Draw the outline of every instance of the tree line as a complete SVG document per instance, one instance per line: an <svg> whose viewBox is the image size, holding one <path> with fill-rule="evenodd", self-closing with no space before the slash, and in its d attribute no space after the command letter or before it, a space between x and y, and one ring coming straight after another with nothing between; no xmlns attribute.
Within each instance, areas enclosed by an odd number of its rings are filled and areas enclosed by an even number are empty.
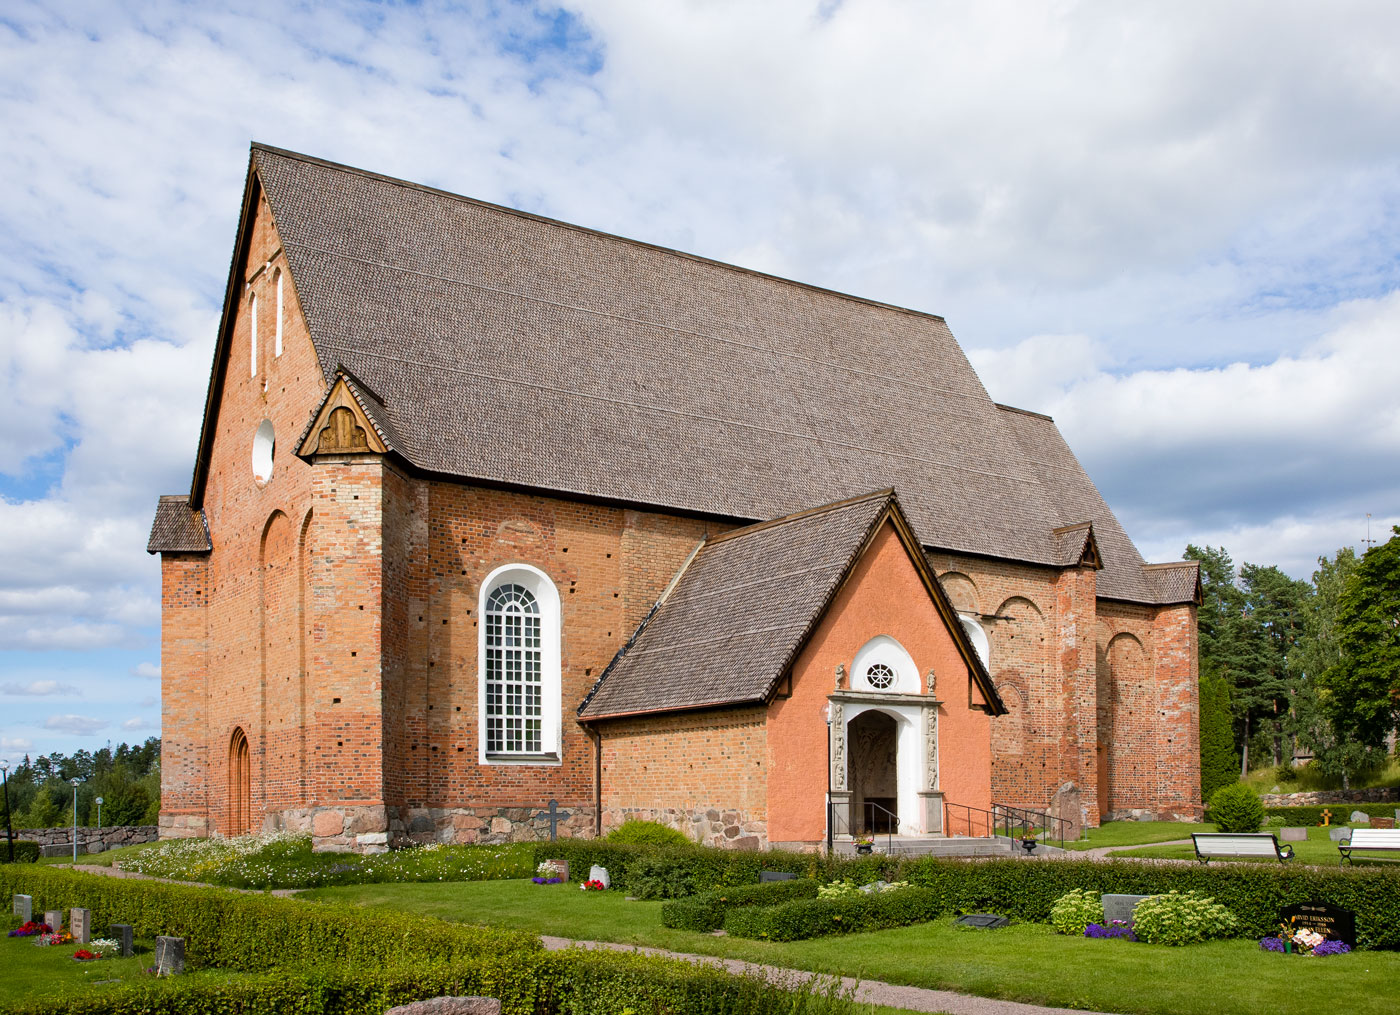
<svg viewBox="0 0 1400 1015"><path fill-rule="evenodd" d="M1245 563L1237 570L1226 548L1188 545L1184 557L1200 561L1203 599L1199 614L1201 779L1204 798L1264 762L1283 767L1301 749L1323 775L1348 787L1354 779L1385 766L1400 717L1400 528L1395 526L1393 538L1358 557L1352 548L1340 548L1331 558L1321 557L1310 582L1292 579L1276 567Z"/></svg>
<svg viewBox="0 0 1400 1015"><path fill-rule="evenodd" d="M153 737L138 745L119 744L114 750L110 745L93 752L79 750L70 756L57 752L31 759L28 755L8 774L7 791L10 814L5 814L5 803L0 799L0 823L8 816L11 828L44 828L72 826L74 819L74 790L70 779L82 779L77 789L77 824L81 827L95 827L98 822L97 797L102 797L101 826L157 825L160 806L160 738Z"/></svg>

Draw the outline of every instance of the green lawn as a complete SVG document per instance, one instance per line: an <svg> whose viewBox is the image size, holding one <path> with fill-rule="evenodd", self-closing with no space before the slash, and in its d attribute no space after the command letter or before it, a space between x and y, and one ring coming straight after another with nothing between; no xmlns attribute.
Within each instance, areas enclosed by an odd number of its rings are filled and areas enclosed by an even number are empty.
<svg viewBox="0 0 1400 1015"><path fill-rule="evenodd" d="M90 865L111 866L114 861L118 861L155 847L158 843L145 843L135 845L119 847L96 854L79 854L77 862L81 865L86 864ZM71 865L73 861L71 853L58 857L40 858L37 862L42 864L53 865Z"/></svg>
<svg viewBox="0 0 1400 1015"><path fill-rule="evenodd" d="M1340 866L1340 855L1336 843L1330 840L1328 827L1309 827L1307 841L1290 843L1294 847L1295 859L1290 862L1324 866ZM1116 852L1113 856L1196 860L1195 852L1191 843L1183 845L1169 846L1159 846ZM1386 860L1382 854L1375 854L1379 859L1368 860L1358 854L1354 862L1356 866L1394 864L1394 860ZM1276 859L1250 859L1237 862L1264 863L1278 864ZM1274 825L1262 830L1278 836L1280 829Z"/></svg>
<svg viewBox="0 0 1400 1015"><path fill-rule="evenodd" d="M950 918L914 927L801 942L771 943L672 930L660 926L660 902L627 902L621 892L583 893L571 885L537 886L525 880L466 883L371 885L320 889L304 893L303 898L405 909L461 922L501 925L550 935L631 943L1054 1006L1137 1013L1250 1015L1277 1010L1286 998L1291 1009L1322 1011L1344 996L1350 1011L1381 1014L1395 1011L1400 954L1368 951L1316 960L1265 953L1251 941L1223 941L1181 948L1058 936L1045 925L1016 925L996 932L956 928Z"/></svg>
<svg viewBox="0 0 1400 1015"><path fill-rule="evenodd" d="M1065 844L1068 850L1084 850L1102 847L1137 845L1189 838L1191 832L1209 832L1215 830L1215 826L1207 823L1169 822L1163 821L1114 821L1102 823L1098 828L1086 829L1086 838Z"/></svg>

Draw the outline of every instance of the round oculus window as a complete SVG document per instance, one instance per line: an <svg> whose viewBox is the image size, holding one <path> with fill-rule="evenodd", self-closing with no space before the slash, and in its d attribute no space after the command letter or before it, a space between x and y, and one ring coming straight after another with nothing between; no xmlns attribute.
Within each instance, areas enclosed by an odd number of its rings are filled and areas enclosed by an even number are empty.
<svg viewBox="0 0 1400 1015"><path fill-rule="evenodd" d="M261 483L267 482L272 475L275 444L275 435L273 426L270 420L264 419L257 428L252 443L251 465L255 479Z"/></svg>
<svg viewBox="0 0 1400 1015"><path fill-rule="evenodd" d="M892 686L895 681L895 673L888 665L877 663L869 667L866 673L867 682L874 688L884 690Z"/></svg>

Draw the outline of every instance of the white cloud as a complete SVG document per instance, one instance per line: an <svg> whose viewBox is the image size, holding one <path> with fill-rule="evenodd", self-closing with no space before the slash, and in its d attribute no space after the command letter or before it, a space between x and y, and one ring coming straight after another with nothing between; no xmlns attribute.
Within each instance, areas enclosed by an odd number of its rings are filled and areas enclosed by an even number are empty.
<svg viewBox="0 0 1400 1015"><path fill-rule="evenodd" d="M0 752L12 753L27 752L32 750L34 746L33 741L29 739L20 737L8 737L0 736ZM16 759L9 759L13 762Z"/></svg>
<svg viewBox="0 0 1400 1015"><path fill-rule="evenodd" d="M111 724L107 720L72 714L50 716L43 723L44 729L75 735L91 735Z"/></svg>
<svg viewBox="0 0 1400 1015"><path fill-rule="evenodd" d="M160 727L159 723L146 718L134 717L121 722L121 729L128 731L158 731Z"/></svg>
<svg viewBox="0 0 1400 1015"><path fill-rule="evenodd" d="M148 662L141 662L130 669L130 673L135 676L147 679L152 679L159 680L161 676L161 668L159 664Z"/></svg>
<svg viewBox="0 0 1400 1015"><path fill-rule="evenodd" d="M72 696L80 696L80 690L72 685L52 680L38 680L23 684L10 682L0 685L0 693L12 696L53 696L57 695Z"/></svg>

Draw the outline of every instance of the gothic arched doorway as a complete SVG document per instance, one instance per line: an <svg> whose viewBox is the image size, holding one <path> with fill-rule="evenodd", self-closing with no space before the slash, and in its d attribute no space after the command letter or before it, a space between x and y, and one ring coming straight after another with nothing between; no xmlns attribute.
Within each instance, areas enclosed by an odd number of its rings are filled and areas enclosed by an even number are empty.
<svg viewBox="0 0 1400 1015"><path fill-rule="evenodd" d="M235 728L230 741L228 780L228 817L230 834L239 835L248 833L251 829L251 806L250 802L251 778L250 751L247 736L241 728Z"/></svg>
<svg viewBox="0 0 1400 1015"><path fill-rule="evenodd" d="M898 831L897 720L883 712L872 709L860 713L848 724L849 760L849 783L851 790L851 826L853 830L882 834Z"/></svg>

